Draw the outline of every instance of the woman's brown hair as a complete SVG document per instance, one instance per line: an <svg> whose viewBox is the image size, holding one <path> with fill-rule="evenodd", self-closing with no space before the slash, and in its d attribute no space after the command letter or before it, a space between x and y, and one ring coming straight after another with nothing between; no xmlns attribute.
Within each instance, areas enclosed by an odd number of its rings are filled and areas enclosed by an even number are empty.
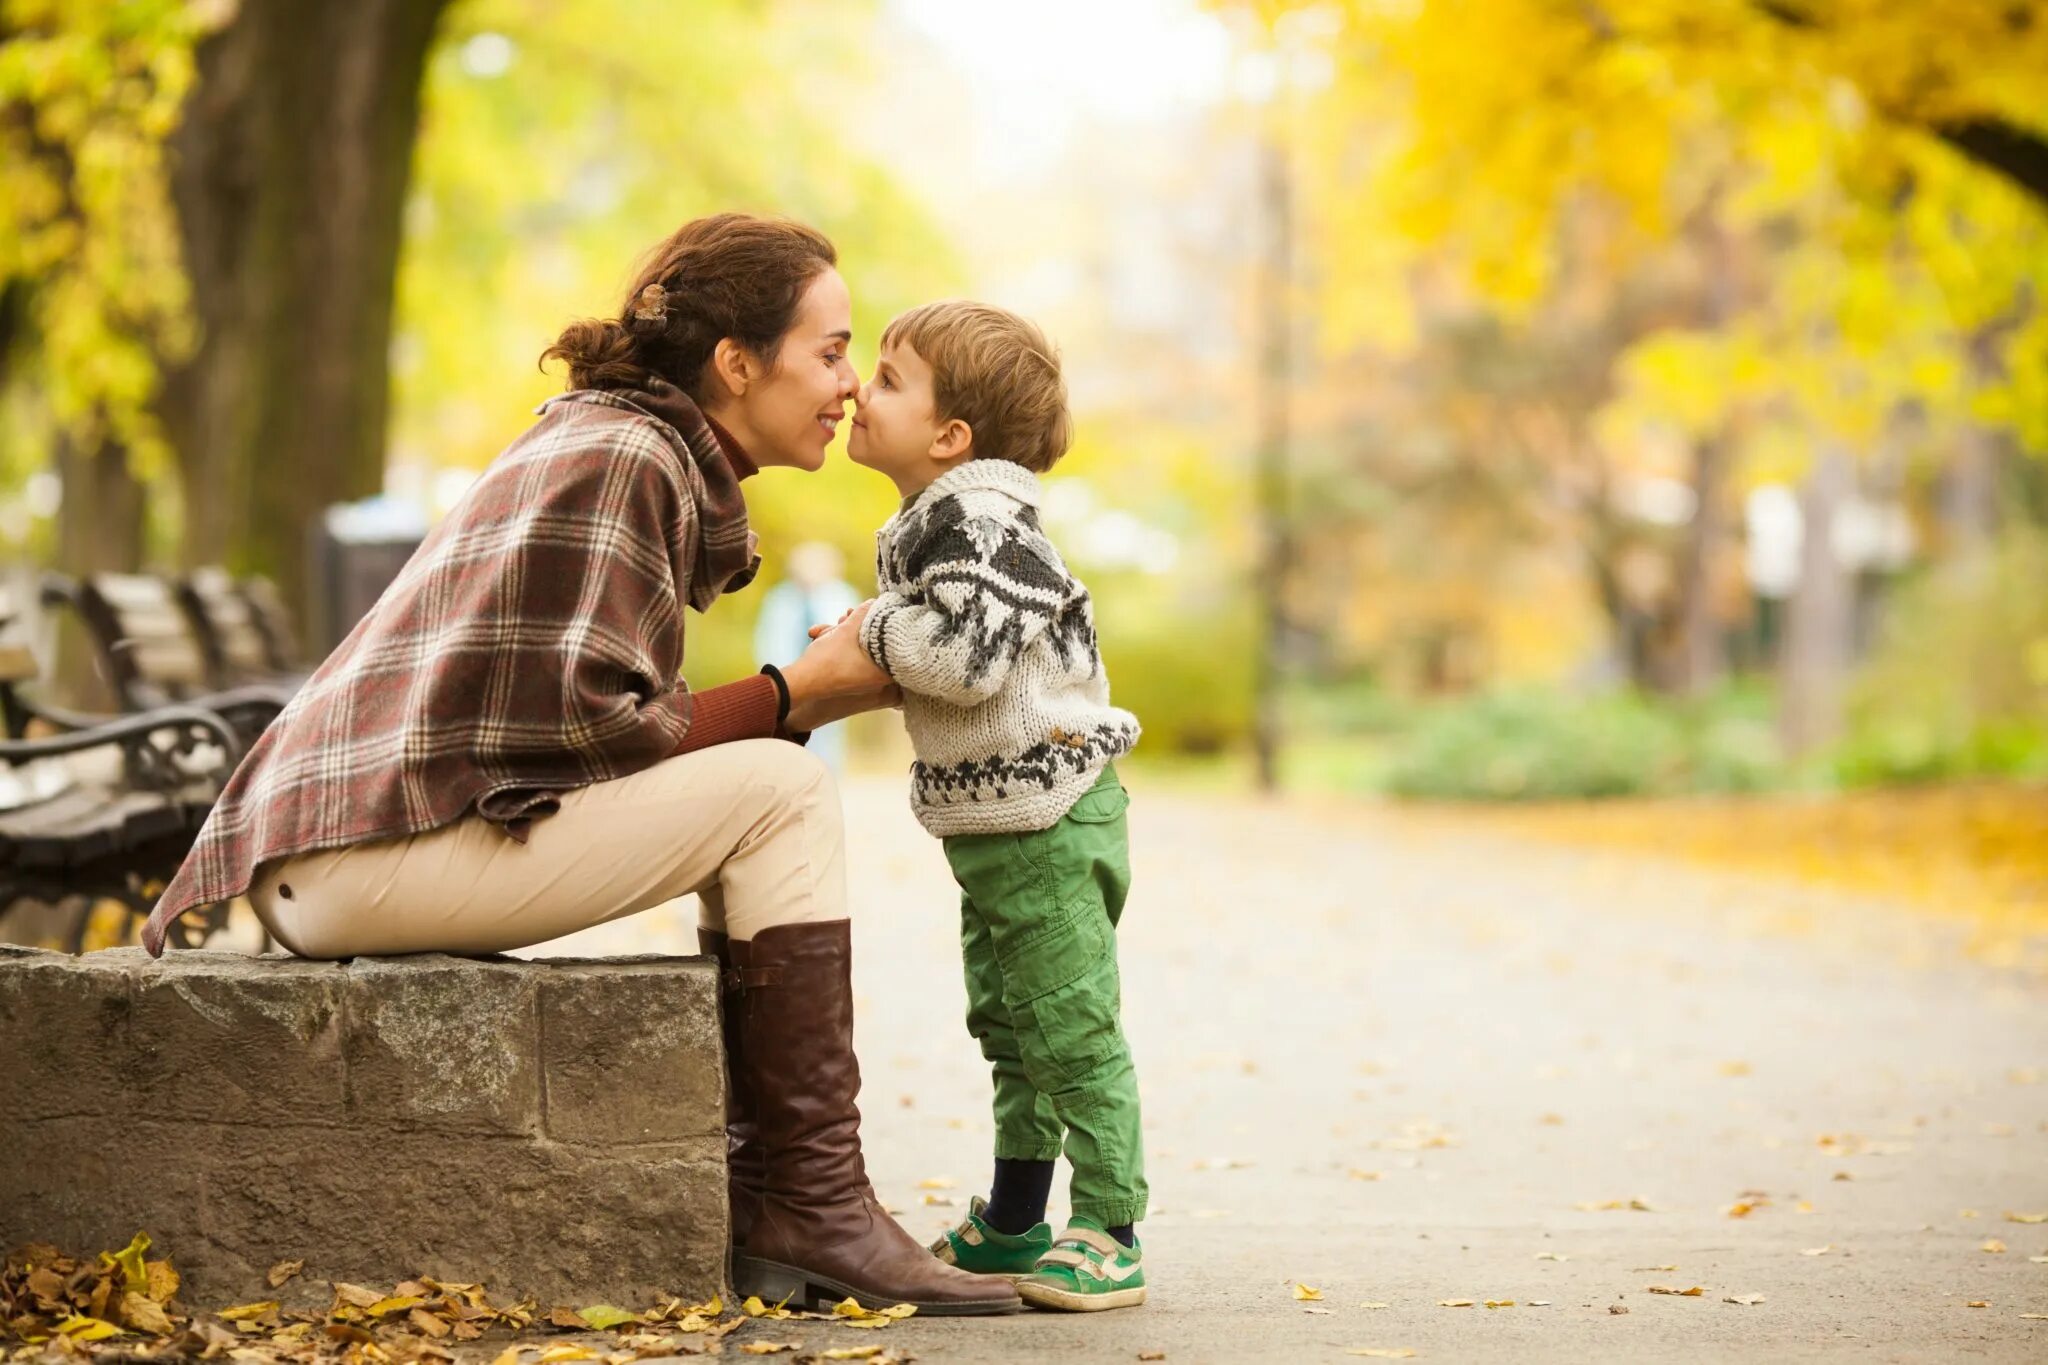
<svg viewBox="0 0 2048 1365"><path fill-rule="evenodd" d="M616 319L585 319L571 323L539 359L567 361L570 389L644 386L650 375L666 380L701 402L703 377L719 341L730 336L772 367L781 339L794 323L800 298L813 279L836 264L836 250L828 238L813 228L786 220L725 213L688 221L650 254L634 281Z"/></svg>

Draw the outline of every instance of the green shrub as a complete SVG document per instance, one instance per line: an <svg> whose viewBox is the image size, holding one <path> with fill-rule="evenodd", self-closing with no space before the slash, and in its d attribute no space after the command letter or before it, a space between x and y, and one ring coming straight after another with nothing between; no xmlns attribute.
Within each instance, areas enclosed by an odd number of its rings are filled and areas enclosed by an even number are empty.
<svg viewBox="0 0 2048 1365"><path fill-rule="evenodd" d="M1882 638L1851 692L1849 734L1834 755L1835 771L1846 784L1870 784L1980 776L2024 777L2048 775L2048 536L2030 528L2010 533L1987 555L1937 567L1899 591L1890 605Z"/></svg>
<svg viewBox="0 0 2048 1365"><path fill-rule="evenodd" d="M1556 691L1495 692L1420 710L1409 733L1399 740L1385 771L1385 788L1396 795L1440 799L1518 801L1754 790L1778 784L1785 776L1768 716L1768 699L1746 690L1731 691L1704 702L1661 701L1630 692L1583 697Z"/></svg>

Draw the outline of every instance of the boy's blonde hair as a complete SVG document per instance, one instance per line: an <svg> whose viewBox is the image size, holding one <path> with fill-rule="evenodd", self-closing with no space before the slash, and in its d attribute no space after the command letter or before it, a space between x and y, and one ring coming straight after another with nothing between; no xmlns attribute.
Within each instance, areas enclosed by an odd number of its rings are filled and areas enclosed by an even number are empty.
<svg viewBox="0 0 2048 1365"><path fill-rule="evenodd" d="M935 417L941 422L960 419L972 430L974 457L1004 459L1038 473L1046 472L1066 453L1071 441L1071 425L1057 352L1036 324L1003 309L971 301L949 300L922 305L895 318L882 335L882 346L909 345L930 367L933 374Z"/></svg>

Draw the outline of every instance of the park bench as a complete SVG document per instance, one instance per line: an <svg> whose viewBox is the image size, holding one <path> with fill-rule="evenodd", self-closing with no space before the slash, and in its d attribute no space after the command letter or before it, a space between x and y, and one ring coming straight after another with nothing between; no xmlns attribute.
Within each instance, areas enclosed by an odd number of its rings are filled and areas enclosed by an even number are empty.
<svg viewBox="0 0 2048 1365"><path fill-rule="evenodd" d="M273 679L238 686L218 687L210 672L207 652L172 583L151 575L105 573L74 580L57 574L44 575L42 594L44 605L71 610L85 626L101 669L123 709L137 714L180 702L200 707L226 719L247 746L284 709L295 687Z"/></svg>
<svg viewBox="0 0 2048 1365"><path fill-rule="evenodd" d="M11 593L0 590L0 712L7 734L0 742L0 915L22 902L40 902L63 912L61 937L73 951L81 945L94 905L110 899L124 906L133 921L146 916L162 884L176 871L241 750L240 738L220 715L193 705L168 705L130 716L105 717L72 712L42 703L31 694L40 670ZM195 923L176 932L180 945L200 942L227 922L224 905L187 916Z"/></svg>
<svg viewBox="0 0 2048 1365"><path fill-rule="evenodd" d="M175 584L175 594L200 646L210 683L217 691L252 685L294 691L304 681L304 672L296 667L296 639L280 597L267 579L241 584L219 566L196 569Z"/></svg>
<svg viewBox="0 0 2048 1365"><path fill-rule="evenodd" d="M723 1291L728 1234L724 1076L715 965L705 957L538 961L429 955L335 963L195 950L153 960L132 947L74 956L0 947L0 1211L12 1239L90 1251L123 1246L141 1228L182 1273L181 1299L205 1307L298 1295L324 1309L332 1280L384 1287L420 1276L486 1286L494 1302L651 1307L671 1295L696 1303ZM265 1272L280 1260L304 1261L304 1276L278 1290Z"/></svg>

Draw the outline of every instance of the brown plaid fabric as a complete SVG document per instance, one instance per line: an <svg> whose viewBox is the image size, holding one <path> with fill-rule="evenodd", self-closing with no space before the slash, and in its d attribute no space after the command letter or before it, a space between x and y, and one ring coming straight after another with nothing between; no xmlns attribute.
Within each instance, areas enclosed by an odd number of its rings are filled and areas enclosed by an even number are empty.
<svg viewBox="0 0 2048 1365"><path fill-rule="evenodd" d="M434 830L476 811L523 840L526 822L552 812L560 792L641 771L675 753L692 720L692 698L681 679L685 603L703 612L723 591L746 585L757 563L737 474L689 398L656 380L652 391L576 391L548 400L537 423L503 452L429 536L371 611L306 683L242 761L142 932L147 951L161 955L167 925L186 909L244 893L262 864L302 853Z"/></svg>

